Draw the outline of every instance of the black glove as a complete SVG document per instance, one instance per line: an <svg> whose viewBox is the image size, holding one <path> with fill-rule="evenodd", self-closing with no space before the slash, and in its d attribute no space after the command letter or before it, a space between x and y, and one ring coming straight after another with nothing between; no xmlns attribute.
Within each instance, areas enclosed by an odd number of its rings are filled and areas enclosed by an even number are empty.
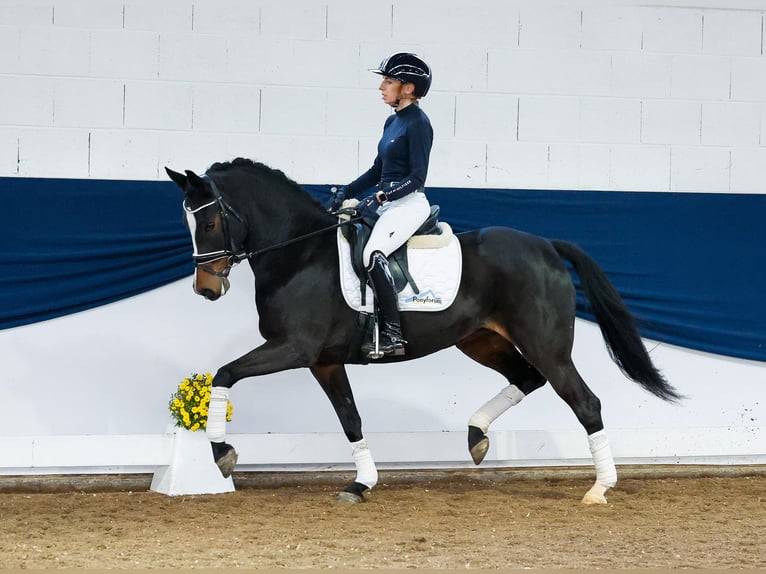
<svg viewBox="0 0 766 574"><path fill-rule="evenodd" d="M326 206L327 211L333 213L337 211L341 208L346 196L345 195L345 187L332 187L331 190L332 195Z"/></svg>
<svg viewBox="0 0 766 574"><path fill-rule="evenodd" d="M373 193L359 201L355 208L357 215L365 219L370 223L374 223L379 217L377 210L380 206L380 204Z"/></svg>

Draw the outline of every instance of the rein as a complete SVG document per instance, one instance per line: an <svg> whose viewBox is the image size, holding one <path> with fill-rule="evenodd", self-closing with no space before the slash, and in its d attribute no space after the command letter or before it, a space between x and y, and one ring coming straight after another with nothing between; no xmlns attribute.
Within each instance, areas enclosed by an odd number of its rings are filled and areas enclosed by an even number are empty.
<svg viewBox="0 0 766 574"><path fill-rule="evenodd" d="M209 206L216 205L221 216L224 240L231 249L205 254L199 254L195 253L194 258L197 265L207 273L223 278L227 277L232 266L246 260L253 259L265 253L283 248L293 244L336 229L348 224L362 220L362 217L358 216L305 234L285 241L250 252L243 252L237 253L233 240L229 231L228 219L230 214L241 223L245 223L244 219L222 196L215 182L209 175L205 174L203 178L209 182L214 197L214 201L188 212L192 213ZM216 271L207 264L226 257L228 265L224 271ZM352 214L356 211L340 209L333 214Z"/></svg>
<svg viewBox="0 0 766 574"><path fill-rule="evenodd" d="M348 224L362 220L362 217L359 216L318 230L263 248L252 252L239 254L233 256L233 262L238 263L246 259L254 258L264 253L279 249L290 245L338 228ZM343 213L342 209L340 211L334 213Z"/></svg>

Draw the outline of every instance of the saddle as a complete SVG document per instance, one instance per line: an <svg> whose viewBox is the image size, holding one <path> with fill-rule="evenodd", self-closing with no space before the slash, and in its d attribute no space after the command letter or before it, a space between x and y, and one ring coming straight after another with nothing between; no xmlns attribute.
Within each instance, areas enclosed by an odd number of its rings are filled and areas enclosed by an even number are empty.
<svg viewBox="0 0 766 574"><path fill-rule="evenodd" d="M363 252L372 231L372 227L362 221L357 221L342 227L342 232L350 246L352 267L360 282L362 305L366 303L366 287L367 277L363 259ZM409 270L407 254L407 241L388 256L389 269L392 275L397 292L401 292L409 284L415 295L420 292ZM412 236L442 235L442 230L438 221L440 209L439 205L431 205L429 216Z"/></svg>

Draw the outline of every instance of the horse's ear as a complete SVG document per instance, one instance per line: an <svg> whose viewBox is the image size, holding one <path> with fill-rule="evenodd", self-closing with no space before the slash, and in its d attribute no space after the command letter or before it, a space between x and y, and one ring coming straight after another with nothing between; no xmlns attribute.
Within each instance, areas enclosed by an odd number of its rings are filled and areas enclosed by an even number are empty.
<svg viewBox="0 0 766 574"><path fill-rule="evenodd" d="M185 170L186 176L190 185L194 189L205 190L205 185L201 177L196 174L190 170Z"/></svg>
<svg viewBox="0 0 766 574"><path fill-rule="evenodd" d="M165 171L172 181L178 185L182 190L185 190L187 182L187 177L180 173L176 172L172 170L165 166Z"/></svg>

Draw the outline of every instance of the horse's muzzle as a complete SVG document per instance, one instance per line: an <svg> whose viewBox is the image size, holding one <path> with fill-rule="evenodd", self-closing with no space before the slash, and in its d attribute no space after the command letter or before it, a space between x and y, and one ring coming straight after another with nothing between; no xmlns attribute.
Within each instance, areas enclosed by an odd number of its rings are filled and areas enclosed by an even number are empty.
<svg viewBox="0 0 766 574"><path fill-rule="evenodd" d="M202 296L211 301L215 301L227 293L230 287L230 282L227 276L220 273L210 274L205 268L196 268L193 286L195 293Z"/></svg>

